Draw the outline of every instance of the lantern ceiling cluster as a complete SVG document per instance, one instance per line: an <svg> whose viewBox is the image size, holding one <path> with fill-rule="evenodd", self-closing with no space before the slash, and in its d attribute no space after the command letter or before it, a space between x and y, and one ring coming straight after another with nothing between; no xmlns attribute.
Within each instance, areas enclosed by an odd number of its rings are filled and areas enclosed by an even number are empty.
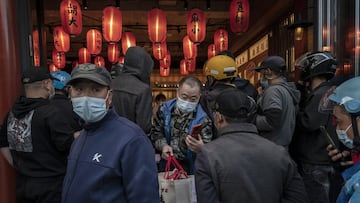
<svg viewBox="0 0 360 203"><path fill-rule="evenodd" d="M103 9L102 16L102 30L94 29L87 30L86 35L86 46L78 49L78 64L87 63L91 63L91 57L94 56L94 63L101 65L105 65L105 61L103 57L98 55L102 52L102 38L107 44L107 58L110 63L114 63L123 62L123 58L128 48L136 45L136 39L134 34L130 32L123 32L122 13L117 6L108 6ZM60 6L61 26L57 26L53 28L54 47L52 52L53 64L58 68L64 68L65 64L65 53L70 50L70 36L74 36L79 35L82 31L82 13L81 8L77 0L62 0ZM197 45L204 41L206 36L206 19L205 12L196 8L187 12L186 19L186 36L182 39L184 59L180 63L181 74L185 75L195 70L197 53ZM161 67L161 75L165 76L169 74L171 65L171 55L167 47L166 39L167 35L167 24L166 13L157 7L147 12L148 34L149 39L152 43L153 58L158 59ZM249 10L250 8L248 0L232 0L230 4L230 27L232 32L237 33L242 33L247 31L249 24ZM228 49L228 34L227 30L220 28L214 32L214 43L208 46L208 58L214 57L217 53ZM40 66L39 32L33 31L34 64Z"/></svg>

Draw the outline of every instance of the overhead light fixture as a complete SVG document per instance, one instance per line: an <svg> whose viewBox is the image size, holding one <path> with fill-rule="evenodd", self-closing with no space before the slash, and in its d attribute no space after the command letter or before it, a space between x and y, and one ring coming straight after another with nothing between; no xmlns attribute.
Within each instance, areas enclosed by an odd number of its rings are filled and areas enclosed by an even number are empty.
<svg viewBox="0 0 360 203"><path fill-rule="evenodd" d="M115 8L116 6L119 10L120 6L120 0L115 0Z"/></svg>
<svg viewBox="0 0 360 203"><path fill-rule="evenodd" d="M301 14L299 14L297 18L294 22L293 24L292 24L287 27L288 30L294 30L294 39L300 41L298 40L302 40L304 32L304 29L313 25L313 23L302 20Z"/></svg>
<svg viewBox="0 0 360 203"><path fill-rule="evenodd" d="M210 0L206 0L206 7L209 11L211 9L211 5Z"/></svg>
<svg viewBox="0 0 360 203"><path fill-rule="evenodd" d="M184 10L187 10L188 8L188 4L187 0L184 0Z"/></svg>
<svg viewBox="0 0 360 203"><path fill-rule="evenodd" d="M83 0L82 3L84 11L85 10L89 9L88 8L87 0Z"/></svg>

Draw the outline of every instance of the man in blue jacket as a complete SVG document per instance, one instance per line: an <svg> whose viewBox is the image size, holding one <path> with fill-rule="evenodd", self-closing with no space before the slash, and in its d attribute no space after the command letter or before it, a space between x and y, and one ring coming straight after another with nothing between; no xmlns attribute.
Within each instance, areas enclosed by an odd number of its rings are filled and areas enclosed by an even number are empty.
<svg viewBox="0 0 360 203"><path fill-rule="evenodd" d="M195 156L202 145L211 141L212 137L212 124L210 119L204 111L202 107L199 103L199 101L201 94L201 88L202 84L200 80L193 76L186 76L180 80L178 89L177 90L177 98L168 101L162 104L156 114L151 135L151 138L154 143L155 147L158 151L162 152L161 157L166 160L171 155L175 155L184 169L190 174L193 174ZM192 127L197 124L201 124L201 132L197 139L188 135L190 134ZM159 170L162 170L161 165Z"/></svg>
<svg viewBox="0 0 360 203"><path fill-rule="evenodd" d="M150 142L143 130L134 123L125 118L118 116L113 108L109 108L112 102L111 77L109 73L105 68L97 66L93 64L81 64L72 71L70 83L70 94L74 110L85 122L84 129L78 138L73 143L68 160L68 166L63 188L62 203L94 202L129 203L160 203L158 189L157 170L154 156L154 151Z"/></svg>

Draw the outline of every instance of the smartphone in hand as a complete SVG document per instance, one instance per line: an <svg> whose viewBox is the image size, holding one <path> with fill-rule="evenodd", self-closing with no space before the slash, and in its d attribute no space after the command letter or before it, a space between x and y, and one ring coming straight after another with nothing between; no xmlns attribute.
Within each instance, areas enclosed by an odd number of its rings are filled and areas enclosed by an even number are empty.
<svg viewBox="0 0 360 203"><path fill-rule="evenodd" d="M197 124L193 126L190 133L190 136L194 137L195 139L199 139L199 137L201 130L201 124Z"/></svg>
<svg viewBox="0 0 360 203"><path fill-rule="evenodd" d="M338 148L337 147L334 141L327 131L325 127L322 125L320 127L321 134L324 135L324 136L327 140L329 144L333 145L334 149Z"/></svg>

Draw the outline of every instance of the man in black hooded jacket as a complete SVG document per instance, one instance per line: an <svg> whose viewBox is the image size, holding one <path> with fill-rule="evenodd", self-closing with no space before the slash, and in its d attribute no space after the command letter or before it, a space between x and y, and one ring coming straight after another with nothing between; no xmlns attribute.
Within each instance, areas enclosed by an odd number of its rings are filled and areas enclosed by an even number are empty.
<svg viewBox="0 0 360 203"><path fill-rule="evenodd" d="M119 115L127 118L141 127L145 133L149 133L151 129L152 105L152 92L150 86L150 78L154 63L151 57L143 48L137 46L135 47L130 47L126 52L123 70L112 82L113 96L113 105L116 111Z"/></svg>
<svg viewBox="0 0 360 203"><path fill-rule="evenodd" d="M18 98L13 105L11 110L4 120L0 133L0 148L2 153L6 159L15 169L17 173L16 182L16 194L17 202L57 203L61 203L61 197L62 185L66 170L67 158L71 145L74 139L75 130L70 125L65 114L63 114L59 108L55 108L50 102L50 99L54 93L52 78L46 69L32 67L25 71L22 78L22 82L24 86L25 95Z"/></svg>

